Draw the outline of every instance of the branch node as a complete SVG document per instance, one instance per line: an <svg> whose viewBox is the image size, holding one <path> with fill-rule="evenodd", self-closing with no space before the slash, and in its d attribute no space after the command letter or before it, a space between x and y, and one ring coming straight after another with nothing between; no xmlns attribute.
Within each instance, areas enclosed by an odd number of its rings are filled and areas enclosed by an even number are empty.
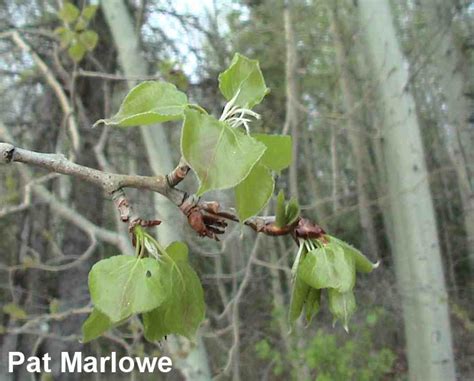
<svg viewBox="0 0 474 381"><path fill-rule="evenodd" d="M13 145L6 143L0 143L0 156L1 160L4 164L8 164L12 161L15 148Z"/></svg>

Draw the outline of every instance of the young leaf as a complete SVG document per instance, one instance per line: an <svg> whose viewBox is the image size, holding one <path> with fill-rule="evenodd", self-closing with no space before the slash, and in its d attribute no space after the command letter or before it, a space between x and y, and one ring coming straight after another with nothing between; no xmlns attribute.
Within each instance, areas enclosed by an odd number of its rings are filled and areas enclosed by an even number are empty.
<svg viewBox="0 0 474 381"><path fill-rule="evenodd" d="M86 49L84 45L80 42L76 40L69 46L68 53L72 60L76 62L80 62L84 56L87 50Z"/></svg>
<svg viewBox="0 0 474 381"><path fill-rule="evenodd" d="M86 31L81 32L78 37L81 43L88 51L92 51L96 47L98 40L98 34L94 31L90 30L86 30Z"/></svg>
<svg viewBox="0 0 474 381"><path fill-rule="evenodd" d="M269 91L265 83L258 61L250 59L240 54L236 53L228 69L223 72L219 75L219 88L221 92L228 101L232 100L238 94L234 104L241 107L247 108L251 108L262 101L264 97Z"/></svg>
<svg viewBox="0 0 474 381"><path fill-rule="evenodd" d="M292 141L291 136L287 135L252 134L252 137L264 144L267 148L262 158L261 163L274 171L280 171L288 167L292 161Z"/></svg>
<svg viewBox="0 0 474 381"><path fill-rule="evenodd" d="M117 114L111 118L98 120L94 125L95 126L101 123L108 125L126 127L131 126L146 125L181 119L183 118L183 113L187 105L187 96L176 88L173 84L155 81L145 81L133 88L124 99Z"/></svg>
<svg viewBox="0 0 474 381"><path fill-rule="evenodd" d="M75 33L69 29L63 26L62 26L55 29L54 33L58 35L60 39L61 43L61 47L64 48L68 46L73 40L75 36Z"/></svg>
<svg viewBox="0 0 474 381"><path fill-rule="evenodd" d="M365 273L369 273L373 270L378 267L379 263L373 263L358 250L352 246L345 242L329 235L330 240L336 244L340 245L346 253L350 255L354 258L356 269L357 271Z"/></svg>
<svg viewBox="0 0 474 381"><path fill-rule="evenodd" d="M235 187L236 207L238 216L240 221L244 221L260 212L272 196L274 188L274 180L272 174L264 165L257 163L252 169L249 175Z"/></svg>
<svg viewBox="0 0 474 381"><path fill-rule="evenodd" d="M159 306L167 296L166 287L163 282L163 274L160 262L151 258L138 258L126 255L119 255L97 262L92 268L89 274L89 288L92 300L96 308L108 316L113 323L128 317L133 314L151 310Z"/></svg>
<svg viewBox="0 0 474 381"><path fill-rule="evenodd" d="M285 221L286 225L290 225L293 224L300 215L300 208L296 198L292 197L286 205L285 208Z"/></svg>
<svg viewBox="0 0 474 381"><path fill-rule="evenodd" d="M114 326L114 325L106 315L98 310L99 309L94 308L82 326L82 343L86 343L91 341L99 337L105 332Z"/></svg>
<svg viewBox="0 0 474 381"><path fill-rule="evenodd" d="M280 190L277 197L276 214L275 224L277 227L281 227L285 226L286 222L285 201L284 194L283 190Z"/></svg>
<svg viewBox="0 0 474 381"><path fill-rule="evenodd" d="M98 6L96 5L89 5L85 7L84 8L82 11L82 16L86 19L84 20L90 21L95 16Z"/></svg>
<svg viewBox="0 0 474 381"><path fill-rule="evenodd" d="M178 334L191 339L205 316L205 305L202 287L199 279L197 275L189 264L187 259L188 255L188 249L186 245L180 242L174 242L167 247L166 251L170 258L165 258L166 268L166 283L169 288L169 294L163 304L153 310L143 314L144 332L145 338L150 341L155 341L160 339L169 334Z"/></svg>
<svg viewBox="0 0 474 381"><path fill-rule="evenodd" d="M345 253L339 248L327 245L325 248L319 248L308 253L300 265L298 273L302 280L312 287L317 289L328 288L333 288L341 292L351 291L354 286L355 280L355 266L353 258Z"/></svg>
<svg viewBox="0 0 474 381"><path fill-rule="evenodd" d="M67 2L66 1L63 6L58 13L58 17L63 21L66 23L71 23L73 22L79 17L80 13L79 9L71 3Z"/></svg>
<svg viewBox="0 0 474 381"><path fill-rule="evenodd" d="M294 283L291 296L289 314L289 318L290 326L293 327L295 322L301 314L306 300L311 289L298 275L294 278Z"/></svg>
<svg viewBox="0 0 474 381"><path fill-rule="evenodd" d="M307 324L311 323L313 317L318 313L320 308L321 291L322 290L318 289L311 288L308 294L305 304L305 312Z"/></svg>
<svg viewBox="0 0 474 381"><path fill-rule="evenodd" d="M280 191L277 199L276 214L276 219L275 223L277 227L281 227L293 224L300 215L300 208L298 203L296 199L292 197L286 204L285 202L284 195L283 191Z"/></svg>
<svg viewBox="0 0 474 381"><path fill-rule="evenodd" d="M266 148L265 145L236 129L231 128L227 123L218 121L214 117L202 114L197 111L187 109L185 113L185 117L181 137L181 150L184 158L197 175L200 182L200 186L197 192L198 196L210 190L222 189L234 187L246 178L253 167L262 156Z"/></svg>
<svg viewBox="0 0 474 381"><path fill-rule="evenodd" d="M356 304L354 295L352 291L348 291L342 293L334 289L328 289L329 301L329 308L335 320L340 319L343 323L345 330L348 331L348 323L350 319L356 308Z"/></svg>

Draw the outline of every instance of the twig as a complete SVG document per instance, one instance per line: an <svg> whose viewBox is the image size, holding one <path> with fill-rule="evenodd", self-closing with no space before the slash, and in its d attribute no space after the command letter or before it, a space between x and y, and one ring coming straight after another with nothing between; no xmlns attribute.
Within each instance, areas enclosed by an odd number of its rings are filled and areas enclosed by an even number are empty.
<svg viewBox="0 0 474 381"><path fill-rule="evenodd" d="M56 154L40 153L16 147L11 144L0 142L0 164L8 164L12 162L17 162L37 166L58 173L73 176L101 187L114 201L121 216L122 221L129 222L131 228L137 224L144 226L156 225L160 222L155 220L145 221L132 214L130 205L124 193L123 188L132 188L148 190L159 193L167 198L185 214L191 227L201 236L217 239L217 235L222 234L227 226L226 221L240 222L234 210L221 209L217 202L207 202L174 187L178 179L182 179L189 169L186 164L181 164L170 175L146 176L117 174L106 172L77 164L67 159L64 155ZM243 223L257 232L272 236L290 235L295 238L318 238L325 233L323 229L308 220L300 217L291 225L280 227L276 226L275 216L257 216L247 220ZM43 193L43 198L47 198Z"/></svg>

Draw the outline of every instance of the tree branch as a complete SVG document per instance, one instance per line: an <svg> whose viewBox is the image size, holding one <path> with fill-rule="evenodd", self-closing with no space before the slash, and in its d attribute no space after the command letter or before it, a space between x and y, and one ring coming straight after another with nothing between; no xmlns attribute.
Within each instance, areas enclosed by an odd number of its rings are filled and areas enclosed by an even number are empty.
<svg viewBox="0 0 474 381"><path fill-rule="evenodd" d="M186 216L191 227L200 235L218 240L217 236L224 233L228 221L240 222L234 210L223 210L216 201L207 202L174 187L188 174L189 168L182 159L178 165L171 173L165 176L146 176L117 174L102 171L77 164L68 160L64 155L56 154L40 153L16 147L11 144L0 142L0 164L8 164L12 162L17 162L37 166L53 172L73 176L101 187L105 192L111 196L120 214L121 220L129 223L130 229L137 224L144 226L158 225L160 221L155 220L147 221L143 220L134 214L124 192L123 188L129 188L144 189L159 193L167 198L178 207ZM318 238L324 234L324 230L310 221L300 217L291 225L281 227L275 226L275 216L257 216L247 220L244 224L250 227L257 232L272 236L291 235L294 239L301 238Z"/></svg>

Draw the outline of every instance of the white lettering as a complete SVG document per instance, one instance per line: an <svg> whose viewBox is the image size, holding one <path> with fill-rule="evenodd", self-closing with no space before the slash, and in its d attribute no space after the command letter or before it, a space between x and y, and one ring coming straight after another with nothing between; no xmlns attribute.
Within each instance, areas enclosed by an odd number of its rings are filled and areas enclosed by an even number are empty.
<svg viewBox="0 0 474 381"><path fill-rule="evenodd" d="M162 356L158 361L158 367L159 371L163 373L167 373L171 371L172 369L172 359L166 356Z"/></svg>
<svg viewBox="0 0 474 381"><path fill-rule="evenodd" d="M83 371L86 373L97 373L97 360L96 358L91 356L88 356L84 358Z"/></svg>
<svg viewBox="0 0 474 381"><path fill-rule="evenodd" d="M135 358L137 365L138 369L140 373L149 372L149 373L153 372L154 369L158 360L156 357L153 357L152 360L148 357L142 359L142 358L137 357Z"/></svg>
<svg viewBox="0 0 474 381"><path fill-rule="evenodd" d="M75 352L72 360L72 362L68 352L62 352L61 355L61 372L67 372L65 371L72 373L76 372L81 373L82 371L82 353L80 352Z"/></svg>
<svg viewBox="0 0 474 381"><path fill-rule="evenodd" d="M8 361L9 363L8 368L8 372L12 374L14 366L23 364L25 360L25 357L23 353L19 352L9 352ZM17 357L17 360L14 359L14 357Z"/></svg>
<svg viewBox="0 0 474 381"><path fill-rule="evenodd" d="M134 370L134 362L132 358L125 356L127 357L122 357L119 361L119 369L123 372L128 373ZM128 362L128 368L126 368L124 362Z"/></svg>
<svg viewBox="0 0 474 381"><path fill-rule="evenodd" d="M51 357L48 353L45 353L43 356L43 358L44 372L49 373L52 371L50 367L50 363Z"/></svg>
<svg viewBox="0 0 474 381"><path fill-rule="evenodd" d="M101 357L100 360L100 372L104 373L105 371L106 373L106 364L109 360L110 362L110 357L108 356L104 357Z"/></svg>
<svg viewBox="0 0 474 381"><path fill-rule="evenodd" d="M39 358L35 356L32 356L27 359L27 363L26 368L27 372L31 373L36 372L41 372L41 363Z"/></svg>

